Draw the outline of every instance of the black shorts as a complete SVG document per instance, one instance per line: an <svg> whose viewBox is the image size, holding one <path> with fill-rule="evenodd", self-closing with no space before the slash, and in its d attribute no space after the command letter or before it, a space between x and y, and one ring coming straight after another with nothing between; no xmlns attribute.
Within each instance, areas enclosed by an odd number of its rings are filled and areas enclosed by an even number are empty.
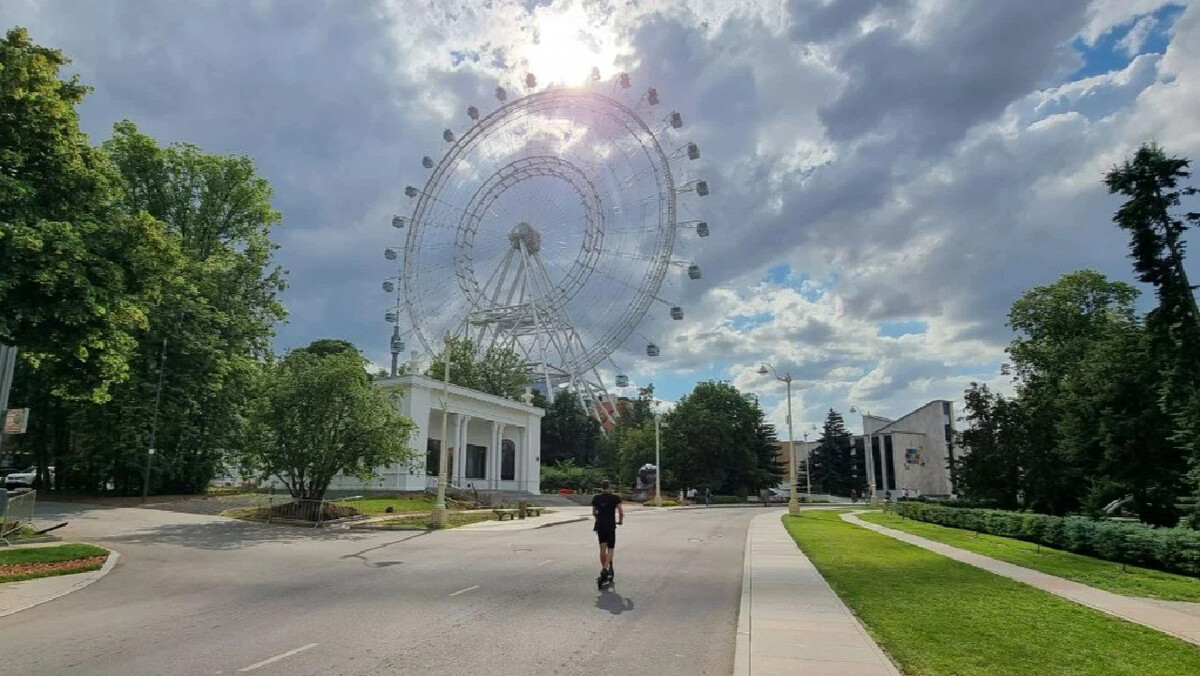
<svg viewBox="0 0 1200 676"><path fill-rule="evenodd" d="M616 526L608 526L606 527L598 527L595 529L597 534L599 543L601 544L605 544L610 548L615 548L615 538Z"/></svg>

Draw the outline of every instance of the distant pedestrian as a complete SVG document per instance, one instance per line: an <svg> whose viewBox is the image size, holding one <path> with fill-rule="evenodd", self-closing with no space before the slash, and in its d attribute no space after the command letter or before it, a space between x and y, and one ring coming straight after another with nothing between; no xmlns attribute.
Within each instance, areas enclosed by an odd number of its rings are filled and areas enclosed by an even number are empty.
<svg viewBox="0 0 1200 676"><path fill-rule="evenodd" d="M710 489L706 486L705 493L705 499L706 507L711 507L711 496Z"/></svg>
<svg viewBox="0 0 1200 676"><path fill-rule="evenodd" d="M694 487L689 489L687 495L689 502L689 504L694 505L696 504L697 492L697 488L696 490Z"/></svg>

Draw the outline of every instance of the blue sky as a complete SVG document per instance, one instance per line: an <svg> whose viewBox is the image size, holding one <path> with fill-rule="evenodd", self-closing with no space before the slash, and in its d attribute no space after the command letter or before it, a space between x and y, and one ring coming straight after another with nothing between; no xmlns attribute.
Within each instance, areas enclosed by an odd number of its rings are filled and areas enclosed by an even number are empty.
<svg viewBox="0 0 1200 676"><path fill-rule="evenodd" d="M379 281L395 272L380 251L397 243L390 216L412 208L401 189L427 179L419 158L444 154L443 129L466 130L466 106L493 111L497 84L518 92L526 72L536 72L540 87L579 84L597 66L606 85L622 71L631 74L634 95L656 86L665 111L679 111L686 123L668 141L698 143L702 157L678 167L680 182L704 177L713 189L710 197L680 196L679 219L708 221L709 238L682 229L673 258L702 266L702 280L670 276L658 295L687 314L674 323L657 303L603 371L610 378L620 372L675 401L701 379L723 379L759 395L772 420L783 425L783 384L754 373L763 360L794 375L797 423L813 424L831 407L898 416L936 397L957 400L972 379L1007 388L999 369L1010 334L1004 325L1007 308L1024 291L1082 267L1132 281L1124 235L1109 222L1117 203L1101 186L1102 173L1145 141L1156 140L1174 154L1200 158L1200 11L1191 3L1139 0L822 2L818 0L643 0L637 3L571 0L294 2L275 0L192 3L7 0L3 19L27 27L36 41L64 49L83 81L96 89L81 108L83 126L98 143L122 117L163 141L190 141L212 151L250 155L272 184L285 222L275 237L292 285L283 298L292 314L275 341L282 351L324 336L351 339L378 363L386 363L389 333ZM613 266L598 281L635 274L634 268ZM663 348L657 360L644 355L648 340ZM604 315L578 319L602 326Z"/></svg>

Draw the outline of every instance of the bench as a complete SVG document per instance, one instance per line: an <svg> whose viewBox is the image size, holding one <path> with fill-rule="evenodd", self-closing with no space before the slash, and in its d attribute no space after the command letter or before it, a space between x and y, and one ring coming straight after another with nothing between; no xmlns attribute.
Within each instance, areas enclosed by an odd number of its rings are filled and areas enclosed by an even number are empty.
<svg viewBox="0 0 1200 676"><path fill-rule="evenodd" d="M525 509L528 515L535 516L539 516L545 508L538 506L530 506Z"/></svg>
<svg viewBox="0 0 1200 676"><path fill-rule="evenodd" d="M494 509L493 511L497 516L499 521L503 521L506 516L510 519L515 519L519 511L515 509Z"/></svg>

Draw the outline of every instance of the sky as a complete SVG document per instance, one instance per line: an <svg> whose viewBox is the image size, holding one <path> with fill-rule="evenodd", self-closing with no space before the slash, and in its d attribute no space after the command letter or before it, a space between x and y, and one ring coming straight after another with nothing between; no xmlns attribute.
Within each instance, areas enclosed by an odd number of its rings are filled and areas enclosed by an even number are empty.
<svg viewBox="0 0 1200 676"><path fill-rule="evenodd" d="M669 285L687 317L675 323L654 312L613 356L622 374L675 402L702 379L726 380L755 395L785 436L785 384L755 372L763 361L791 377L796 438L811 432L834 407L856 431L862 422L849 408L895 418L933 399L959 400L972 380L1008 390L1000 369L1011 333L1004 325L1008 308L1024 291L1082 267L1133 282L1125 235L1110 222L1119 201L1102 187L1103 174L1145 141L1157 141L1171 154L1200 157L1200 7L1154 0L895 0L762 0L466 1L118 0L4 1L3 24L27 26L36 42L65 50L82 81L96 88L81 107L82 126L98 144L126 117L163 142L192 142L211 152L249 155L272 184L285 221L274 236L291 284L283 298L291 315L274 342L283 351L325 336L352 340L377 364L387 363L389 334L380 282L394 271L381 252L398 241L389 219L412 210L402 187L427 180L420 158L445 153L442 130L467 128L466 106L493 111L497 84L516 92L528 71L541 87L577 85L596 67L605 82L626 71L640 92L653 85L663 101L655 115L677 110L687 123L670 142L697 142L703 157L679 170L712 186L709 197L681 196L680 217L707 220L711 237L682 232L676 257L702 265L703 279ZM645 357L647 339L661 346L660 358ZM1195 254L1188 272L1200 279Z"/></svg>

